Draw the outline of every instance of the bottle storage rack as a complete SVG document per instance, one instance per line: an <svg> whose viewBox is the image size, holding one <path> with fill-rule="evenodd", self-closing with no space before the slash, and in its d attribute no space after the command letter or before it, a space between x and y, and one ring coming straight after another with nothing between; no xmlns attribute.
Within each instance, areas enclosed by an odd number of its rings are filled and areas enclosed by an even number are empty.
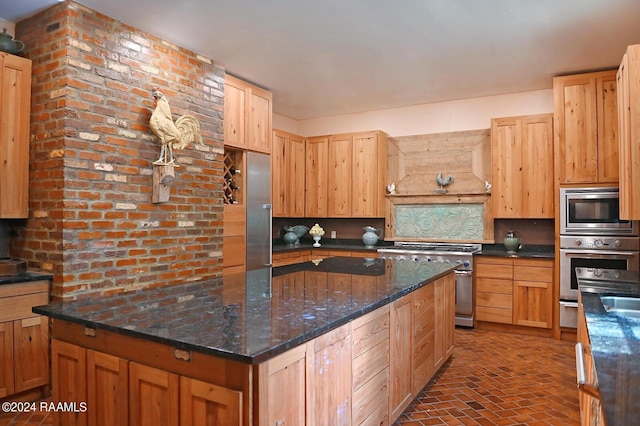
<svg viewBox="0 0 640 426"><path fill-rule="evenodd" d="M242 199L243 193L241 188L242 184L241 172L243 151L229 150L225 149L224 154L224 168L223 197L223 202L226 204L242 204Z"/></svg>

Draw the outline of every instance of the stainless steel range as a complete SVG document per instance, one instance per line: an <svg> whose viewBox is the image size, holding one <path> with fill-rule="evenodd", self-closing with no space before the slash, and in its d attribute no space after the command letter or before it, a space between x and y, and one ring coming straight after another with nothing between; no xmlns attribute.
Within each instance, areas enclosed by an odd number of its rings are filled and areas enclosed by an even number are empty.
<svg viewBox="0 0 640 426"><path fill-rule="evenodd" d="M395 242L393 246L379 248L377 251L380 258L387 259L433 262L455 263L461 266L455 270L456 280L456 308L455 323L460 326L473 327L473 280L472 275L473 263L472 254L481 250L481 244L434 243L426 242Z"/></svg>

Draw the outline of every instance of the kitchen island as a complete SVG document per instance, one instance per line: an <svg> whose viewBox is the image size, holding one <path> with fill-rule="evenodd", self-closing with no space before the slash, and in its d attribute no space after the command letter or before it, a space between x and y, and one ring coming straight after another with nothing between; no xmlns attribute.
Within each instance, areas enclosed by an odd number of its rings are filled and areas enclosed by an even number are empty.
<svg viewBox="0 0 640 426"><path fill-rule="evenodd" d="M34 308L34 312L52 317L52 384L54 401L86 402L86 412L56 413L59 424L234 424L251 425L392 423L453 352L455 284L452 264L338 257L226 276L217 280L150 289L96 299L60 303Z"/></svg>
<svg viewBox="0 0 640 426"><path fill-rule="evenodd" d="M618 313L606 310L601 297L616 296L640 298L640 274L636 271L624 271L588 268L577 268L576 274L580 291L578 327L578 340L583 346L587 382L597 387L600 398L594 398L586 392L581 393L581 411L583 424L605 424L609 426L638 424L640 417L640 313Z"/></svg>

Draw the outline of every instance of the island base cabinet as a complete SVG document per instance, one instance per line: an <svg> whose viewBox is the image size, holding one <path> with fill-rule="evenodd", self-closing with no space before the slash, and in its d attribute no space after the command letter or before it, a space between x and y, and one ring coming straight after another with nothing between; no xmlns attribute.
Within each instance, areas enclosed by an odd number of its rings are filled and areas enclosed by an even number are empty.
<svg viewBox="0 0 640 426"><path fill-rule="evenodd" d="M52 402L75 403L75 412L54 412L54 425L124 426L145 425L202 425L206 426L223 425L243 425L242 392L229 389L141 364L58 340L52 339L52 355L53 387Z"/></svg>

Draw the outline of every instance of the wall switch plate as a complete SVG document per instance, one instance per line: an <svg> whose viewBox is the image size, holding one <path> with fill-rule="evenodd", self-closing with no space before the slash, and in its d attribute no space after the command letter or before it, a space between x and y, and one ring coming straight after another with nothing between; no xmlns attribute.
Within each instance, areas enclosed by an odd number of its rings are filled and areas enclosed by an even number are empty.
<svg viewBox="0 0 640 426"><path fill-rule="evenodd" d="M334 239L336 238L336 232L337 231L333 230L331 232L331 238Z"/></svg>

